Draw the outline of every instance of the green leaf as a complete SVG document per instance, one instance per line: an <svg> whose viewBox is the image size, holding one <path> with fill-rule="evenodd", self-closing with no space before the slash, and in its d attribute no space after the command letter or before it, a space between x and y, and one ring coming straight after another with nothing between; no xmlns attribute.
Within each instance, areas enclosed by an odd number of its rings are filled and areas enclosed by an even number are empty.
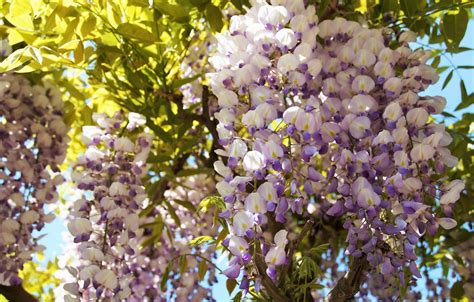
<svg viewBox="0 0 474 302"><path fill-rule="evenodd" d="M452 114L448 112L444 111L440 114L442 115L449 118L455 118L457 117Z"/></svg>
<svg viewBox="0 0 474 302"><path fill-rule="evenodd" d="M172 157L168 155L164 154L157 154L159 155L154 154L150 154L147 160L148 163L160 163L167 162L173 159L172 158Z"/></svg>
<svg viewBox="0 0 474 302"><path fill-rule="evenodd" d="M431 64L432 67L434 68L438 67L441 59L441 58L439 55L434 58L432 63Z"/></svg>
<svg viewBox="0 0 474 302"><path fill-rule="evenodd" d="M196 209L192 203L188 201L184 200L175 199L173 201L181 206L182 206L188 210L193 213L197 210Z"/></svg>
<svg viewBox="0 0 474 302"><path fill-rule="evenodd" d="M446 87L452 78L454 70L451 70L450 72L443 83L442 88L443 90Z"/></svg>
<svg viewBox="0 0 474 302"><path fill-rule="evenodd" d="M472 65L461 65L456 67L459 69L474 69L474 66Z"/></svg>
<svg viewBox="0 0 474 302"><path fill-rule="evenodd" d="M154 133L156 135L163 141L169 144L172 143L173 140L171 135L167 132L162 129L162 127L158 126L154 123L148 120L147 121L147 125Z"/></svg>
<svg viewBox="0 0 474 302"><path fill-rule="evenodd" d="M153 236L150 236L144 240L141 244L141 246L145 247L154 245L154 244L157 240L158 238L159 240L159 237L155 235L151 235Z"/></svg>
<svg viewBox="0 0 474 302"><path fill-rule="evenodd" d="M212 241L214 239L210 236L200 236L196 238L195 238L189 242L190 247L191 246L195 246L200 245L204 243Z"/></svg>
<svg viewBox="0 0 474 302"><path fill-rule="evenodd" d="M314 284L309 284L308 287L315 290L319 290L324 288L326 287L320 284L312 283Z"/></svg>
<svg viewBox="0 0 474 302"><path fill-rule="evenodd" d="M459 47L451 52L454 53L459 53L469 51L473 51L474 49L474 48L464 47L460 46L462 47Z"/></svg>
<svg viewBox="0 0 474 302"><path fill-rule="evenodd" d="M88 106L84 106L82 111L81 114L82 120L84 125L92 125L94 124L92 119L93 109Z"/></svg>
<svg viewBox="0 0 474 302"><path fill-rule="evenodd" d="M223 198L219 196L208 196L201 201L198 208L198 211L201 211L206 210L213 206L215 206L219 209L225 209L226 207Z"/></svg>
<svg viewBox="0 0 474 302"><path fill-rule="evenodd" d="M13 52L5 59L0 63L0 73L9 71L17 68L28 63L30 59L25 55L25 53L28 48L23 48L17 50Z"/></svg>
<svg viewBox="0 0 474 302"><path fill-rule="evenodd" d="M32 46L28 46L27 48L29 51L30 56L37 62L40 64L42 64L43 60L43 57L41 53L41 50L37 48Z"/></svg>
<svg viewBox="0 0 474 302"><path fill-rule="evenodd" d="M59 47L60 50L72 50L76 49L81 41L82 40L76 39L69 41L65 43L60 46Z"/></svg>
<svg viewBox="0 0 474 302"><path fill-rule="evenodd" d="M142 41L150 43L159 42L160 40L153 34L144 28L138 25L130 23L121 23L117 28L117 32L128 38Z"/></svg>
<svg viewBox="0 0 474 302"><path fill-rule="evenodd" d="M96 19L95 17L91 15L84 21L83 22L80 29L80 32L83 39L96 27Z"/></svg>
<svg viewBox="0 0 474 302"><path fill-rule="evenodd" d="M33 31L34 27L33 20L31 15L32 9L30 1L24 0L13 0L10 4L9 14L6 15L7 20L16 27L24 30Z"/></svg>
<svg viewBox="0 0 474 302"><path fill-rule="evenodd" d="M149 1L145 0L128 0L128 5L130 5L142 7L149 7Z"/></svg>
<svg viewBox="0 0 474 302"><path fill-rule="evenodd" d="M187 9L186 9L181 5L177 5L171 4L166 0L158 0L154 2L155 4L155 8L159 10L162 13L171 17L175 20L179 22L186 22L189 18L189 13Z"/></svg>
<svg viewBox="0 0 474 302"><path fill-rule="evenodd" d="M447 66L443 66L436 68L436 72L439 74L440 74L449 69L449 67Z"/></svg>
<svg viewBox="0 0 474 302"><path fill-rule="evenodd" d="M227 279L226 283L226 287L229 294L230 295L233 291L235 288L237 284L237 281L233 279Z"/></svg>
<svg viewBox="0 0 474 302"><path fill-rule="evenodd" d="M453 46L457 47L461 41L464 36L466 31L469 18L467 13L465 9L459 9L459 12L456 14L444 14L442 21L442 28L443 32Z"/></svg>
<svg viewBox="0 0 474 302"><path fill-rule="evenodd" d="M324 252L328 250L329 246L329 244L322 244L318 246L310 249L310 252L313 253L320 255Z"/></svg>
<svg viewBox="0 0 474 302"><path fill-rule="evenodd" d="M201 74L198 74L191 77L180 79L177 80L173 82L171 87L174 89L176 89L182 86L192 82L201 77Z"/></svg>
<svg viewBox="0 0 474 302"><path fill-rule="evenodd" d="M404 13L409 17L410 17L416 14L418 4L418 0L401 0L400 3L401 8Z"/></svg>
<svg viewBox="0 0 474 302"><path fill-rule="evenodd" d="M187 266L187 256L185 255L181 255L183 256L180 256L179 260L180 274L183 275Z"/></svg>
<svg viewBox="0 0 474 302"><path fill-rule="evenodd" d="M455 111L457 111L468 107L474 103L474 93L472 93L469 95L468 96L464 81L462 80L460 81L461 95L461 102L455 109Z"/></svg>
<svg viewBox="0 0 474 302"><path fill-rule="evenodd" d="M198 274L199 280L203 280L207 272L207 270L208 266L206 261L200 261L198 265Z"/></svg>
<svg viewBox="0 0 474 302"><path fill-rule="evenodd" d="M233 300L233 302L240 302L242 299L242 291L240 291L232 298Z"/></svg>
<svg viewBox="0 0 474 302"><path fill-rule="evenodd" d="M193 6L197 7L200 11L203 11L208 3L212 1L209 0L190 0L190 2Z"/></svg>
<svg viewBox="0 0 474 302"><path fill-rule="evenodd" d="M450 293L451 298L455 300L459 300L463 298L465 294L462 281L458 281L454 283L451 288Z"/></svg>
<svg viewBox="0 0 474 302"><path fill-rule="evenodd" d="M213 31L218 32L222 29L223 25L223 17L222 13L219 8L212 4L208 4L210 5L207 5L205 14L210 26Z"/></svg>
<svg viewBox="0 0 474 302"><path fill-rule="evenodd" d="M217 245L225 239L229 233L228 229L227 228L223 228L221 232L219 234L216 240L216 245Z"/></svg>
<svg viewBox="0 0 474 302"><path fill-rule="evenodd" d="M166 203L166 208L168 212L173 219L175 221L176 225L180 226L181 225L181 221L174 208L169 202L170 201L164 200L165 205Z"/></svg>
<svg viewBox="0 0 474 302"><path fill-rule="evenodd" d="M400 8L400 6L397 0L384 0L386 1L381 1L381 11L384 12L398 12Z"/></svg>
<svg viewBox="0 0 474 302"><path fill-rule="evenodd" d="M172 264L172 262L169 262L163 274L162 273L162 278L160 283L160 287L162 291L165 289L168 279L170 271L170 267Z"/></svg>

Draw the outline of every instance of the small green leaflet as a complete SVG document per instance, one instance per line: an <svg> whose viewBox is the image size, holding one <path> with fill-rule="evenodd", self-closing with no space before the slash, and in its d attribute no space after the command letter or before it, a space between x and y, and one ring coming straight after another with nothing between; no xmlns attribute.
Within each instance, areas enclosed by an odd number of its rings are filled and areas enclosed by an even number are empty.
<svg viewBox="0 0 474 302"><path fill-rule="evenodd" d="M200 236L196 238L195 238L189 242L190 247L191 246L195 246L200 245L207 242L213 241L213 238L210 236Z"/></svg>
<svg viewBox="0 0 474 302"><path fill-rule="evenodd" d="M122 23L124 24L120 24L117 28L117 32L128 38L137 40L145 42L152 43L159 42L160 40L153 34L144 28L138 25L130 23Z"/></svg>
<svg viewBox="0 0 474 302"><path fill-rule="evenodd" d="M219 209L225 209L225 204L223 198L219 196L208 196L201 201L198 208L198 211L204 211L208 209L213 206L215 206Z"/></svg>

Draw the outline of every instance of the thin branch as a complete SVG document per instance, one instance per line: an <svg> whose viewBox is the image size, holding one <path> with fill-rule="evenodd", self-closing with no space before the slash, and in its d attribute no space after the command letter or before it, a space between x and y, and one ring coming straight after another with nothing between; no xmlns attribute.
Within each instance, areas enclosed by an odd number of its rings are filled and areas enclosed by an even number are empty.
<svg viewBox="0 0 474 302"><path fill-rule="evenodd" d="M328 3L327 7L324 8L324 12L322 14L320 18L320 22L321 21L328 19L334 12L338 11L337 7L338 5L338 0L332 0Z"/></svg>
<svg viewBox="0 0 474 302"><path fill-rule="evenodd" d="M37 302L37 299L26 291L21 285L10 286L0 285L0 294L4 296L8 301L13 302Z"/></svg>
<svg viewBox="0 0 474 302"><path fill-rule="evenodd" d="M334 288L331 290L326 298L326 302L339 302L346 301L353 298L359 291L363 280L367 272L369 264L365 256L358 258L352 258L349 264L347 273L340 279L338 281Z"/></svg>
<svg viewBox="0 0 474 302"><path fill-rule="evenodd" d="M208 86L203 86L202 99L202 103L203 111L202 115L204 122L210 133L213 139L212 147L209 153L209 159L208 166L212 167L214 162L217 160L217 156L214 151L218 148L218 140L219 138L217 130L217 125L216 120L211 120L209 109L209 100L210 94Z"/></svg>

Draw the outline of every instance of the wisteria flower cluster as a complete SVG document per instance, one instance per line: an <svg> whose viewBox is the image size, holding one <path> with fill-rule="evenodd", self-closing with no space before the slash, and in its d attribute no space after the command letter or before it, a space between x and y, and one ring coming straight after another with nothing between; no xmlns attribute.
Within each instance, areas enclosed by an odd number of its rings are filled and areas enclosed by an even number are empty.
<svg viewBox="0 0 474 302"><path fill-rule="evenodd" d="M190 241L201 236L215 236L217 229L214 225L212 213L205 213L202 217L198 217L189 207L197 207L200 201L206 196L213 193L215 183L210 178L204 175L197 175L179 179L179 185L174 185L166 191L164 197L174 209L176 216L171 215L170 211L161 206L157 206L144 221L143 239L158 237L153 245L147 245L132 262L130 269L135 277L130 283L132 294L127 301L143 301L143 297L147 297L152 301L202 301L212 299L210 286L216 282L215 275L215 267L207 264L216 256L214 245L203 245L191 246ZM199 271L199 267L205 264L206 270ZM200 276L204 271L207 280L200 281L205 276ZM163 288L162 278L168 278ZM157 216L162 218L157 220Z"/></svg>
<svg viewBox="0 0 474 302"><path fill-rule="evenodd" d="M219 121L218 130L222 149L218 153L227 160L215 162L215 170L224 178L216 185L227 206L227 210L221 214L229 223L232 235L224 242L233 255L227 274L230 278L237 278L244 267L243 284L248 275L258 275L251 251L260 246L268 268L266 274L275 280L280 266L288 261L285 248L288 229L282 229L270 240L264 233L266 224L287 226L293 215L306 215L309 206L313 215L325 215L345 219L344 227L348 232L346 253L354 257L366 257L379 287L390 288L393 277L403 284L412 276L420 277L416 262L415 247L424 234L434 235L439 227L450 229L457 225L452 216L452 209L465 185L459 180L448 182L442 177L444 170L458 163L447 148L452 139L442 124L438 124L429 116L441 113L447 101L441 97L420 96L420 92L439 79L436 71L425 63L430 54L422 50L413 51L408 44L416 38L413 32L403 32L396 41L388 29L368 29L358 23L339 18L318 23L314 6L305 6L303 1L254 1L245 15L232 17L228 32L218 36L218 53L210 59L217 72L210 75L211 86L221 109L215 116ZM389 47L390 42L396 42L397 47Z"/></svg>
<svg viewBox="0 0 474 302"><path fill-rule="evenodd" d="M133 277L129 260L139 255L139 243L144 231L140 228L140 219L138 215L143 208L147 195L141 181L147 171L146 161L152 145L153 136L141 130L146 121L144 117L135 113L129 113L126 127L122 111L117 113L112 117L97 113L92 116L98 126L83 126L83 140L87 146L85 154L78 159L71 176L78 189L83 190L83 197L75 201L70 212L71 217L67 226L77 245L80 261L79 267L68 267L69 272L75 277L75 282L68 283L63 287L70 293L64 298L68 301L75 301L106 298L125 299L131 295L130 283Z"/></svg>
<svg viewBox="0 0 474 302"><path fill-rule="evenodd" d="M0 78L0 223L0 284L10 285L22 284L17 272L22 269L25 262L31 260L32 255L37 252L41 252L44 248L32 233L42 230L46 223L51 222L56 216L48 210L48 205L57 202L58 198L57 188L64 180L60 174L58 166L64 161L69 140L67 135L68 129L63 120L63 104L60 91L49 83L45 82L33 85L23 76L8 74L2 74Z"/></svg>

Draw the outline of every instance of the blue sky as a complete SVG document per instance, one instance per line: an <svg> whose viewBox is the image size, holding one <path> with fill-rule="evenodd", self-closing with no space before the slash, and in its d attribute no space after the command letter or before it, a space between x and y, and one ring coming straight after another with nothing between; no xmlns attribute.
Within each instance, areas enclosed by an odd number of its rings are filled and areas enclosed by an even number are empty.
<svg viewBox="0 0 474 302"><path fill-rule="evenodd" d="M446 88L442 90L442 85L450 70L444 72L441 76L439 81L428 89L427 95L439 95L444 96L447 100L447 104L446 111L455 114L459 119L464 112L473 112L473 106L458 112L454 112L454 108L461 102L460 83L460 75L464 80L468 94L473 92L474 88L474 69L459 69L458 72L455 72L452 79ZM46 259L52 259L62 252L61 247L62 242L61 233L67 230L62 219L58 218L52 223L46 226L43 232L47 234L40 242L47 247L45 253ZM442 56L440 66L448 66L452 64L456 66L463 65L474 65L474 51L459 53L460 54ZM214 288L213 292L218 301L226 301L230 300L225 284L225 278L220 275L218 285ZM470 19L467 31L461 45L465 47L474 48L474 20ZM433 272L433 276L440 276L440 271ZM454 122L454 119L449 119L445 122L450 123ZM424 280L420 280L418 284L423 285ZM427 44L426 39L419 42ZM217 264L222 268L224 263Z"/></svg>

